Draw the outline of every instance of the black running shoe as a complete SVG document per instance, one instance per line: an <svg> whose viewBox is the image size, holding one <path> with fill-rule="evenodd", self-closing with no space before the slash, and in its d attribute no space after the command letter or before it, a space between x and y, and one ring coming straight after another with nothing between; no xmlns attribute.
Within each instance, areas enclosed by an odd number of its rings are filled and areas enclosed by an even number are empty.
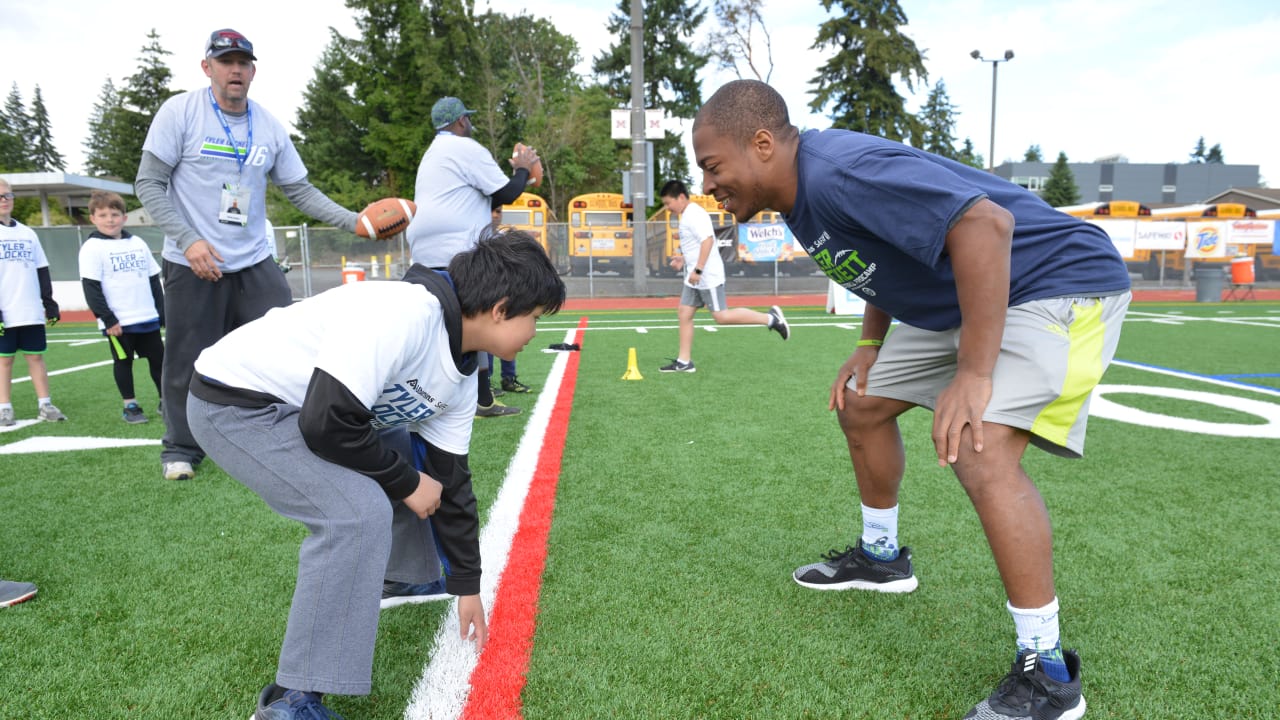
<svg viewBox="0 0 1280 720"><path fill-rule="evenodd" d="M672 359L670 364L660 367L660 371L665 373L669 372L696 373L696 368L692 360L686 363L681 362L677 359Z"/></svg>
<svg viewBox="0 0 1280 720"><path fill-rule="evenodd" d="M769 312L770 322L767 328L778 333L784 341L789 339L790 332L788 323L784 316L780 307L775 305L770 308Z"/></svg>
<svg viewBox="0 0 1280 720"><path fill-rule="evenodd" d="M1015 660L1010 671L991 695L977 705L964 716L965 720L1076 720L1085 714L1086 703L1081 693L1080 658L1076 652L1067 649L1062 654L1072 680L1065 683L1057 681L1043 672L1039 655L1032 651L1021 651Z"/></svg>
<svg viewBox="0 0 1280 720"><path fill-rule="evenodd" d="M804 587L821 590L840 590L855 589L894 593L912 592L919 585L913 569L909 547L900 548L898 559L888 562L876 561L867 556L861 549L862 542L860 537L856 546L848 546L843 552L833 549L824 555L823 561L798 568L793 575L795 582Z"/></svg>
<svg viewBox="0 0 1280 720"><path fill-rule="evenodd" d="M519 394L532 392L532 388L519 381L516 376L503 376L501 380L501 386L504 391Z"/></svg>

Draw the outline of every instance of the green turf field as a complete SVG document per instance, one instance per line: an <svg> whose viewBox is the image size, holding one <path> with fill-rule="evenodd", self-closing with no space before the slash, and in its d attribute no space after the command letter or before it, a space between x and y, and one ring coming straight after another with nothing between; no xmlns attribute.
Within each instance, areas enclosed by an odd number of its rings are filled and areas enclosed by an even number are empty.
<svg viewBox="0 0 1280 720"><path fill-rule="evenodd" d="M590 313L564 456L524 707L526 718L958 718L993 687L1012 659L1013 632L996 572L975 515L951 473L934 463L927 411L903 416L909 468L902 495L901 540L912 547L921 588L908 596L813 592L793 584L789 572L857 536L857 501L844 440L826 404L829 383L857 337L857 320L794 307L789 343L758 327L702 329L710 318L700 313L693 376L657 372L677 347L675 311ZM1067 462L1030 449L1026 463L1053 516L1064 642L1081 650L1089 718L1279 717L1280 563L1280 304L1134 305L1106 385L1142 387L1106 395L1113 404L1147 413L1142 421L1094 417L1085 460ZM92 327L72 325L51 329L50 370L82 368L52 377L54 400L71 420L0 433L0 577L38 583L38 599L0 611L0 718L246 718L260 687L273 678L302 531L208 463L193 482L163 482L157 457L162 424L123 424L104 345ZM330 699L332 708L350 718L401 718L446 605L400 607L383 614L371 697ZM481 509L490 505L528 414L477 422L472 464ZM539 350L563 339L582 312L543 319L539 336L519 358L521 379L540 389L554 357ZM31 440L56 437L130 439L158 444L108 449L23 452ZM34 416L33 387L20 381L13 393L19 419ZM154 391L140 361L136 373L140 403L154 416ZM623 382L628 348L635 348L644 380ZM537 396L507 396L508 403L532 408ZM1205 422L1194 431L1169 428L1179 419Z"/></svg>

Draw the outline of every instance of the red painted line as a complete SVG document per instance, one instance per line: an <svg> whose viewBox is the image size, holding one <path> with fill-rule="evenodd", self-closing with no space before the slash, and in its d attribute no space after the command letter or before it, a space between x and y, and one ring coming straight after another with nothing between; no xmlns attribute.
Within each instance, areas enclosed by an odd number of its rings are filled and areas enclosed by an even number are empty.
<svg viewBox="0 0 1280 720"><path fill-rule="evenodd" d="M579 353L573 352L569 357L535 470L489 618L490 638L472 673L467 703L461 715L464 720L514 720L522 717L521 696L531 658L541 580L547 556L547 544L579 365ZM585 317L580 319L574 342L580 344L588 321Z"/></svg>

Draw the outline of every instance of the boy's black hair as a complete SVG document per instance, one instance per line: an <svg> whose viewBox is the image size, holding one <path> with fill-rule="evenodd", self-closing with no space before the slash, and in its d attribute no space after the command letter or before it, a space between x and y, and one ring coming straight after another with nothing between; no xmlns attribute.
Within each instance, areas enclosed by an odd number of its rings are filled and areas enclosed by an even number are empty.
<svg viewBox="0 0 1280 720"><path fill-rule="evenodd" d="M566 294L565 285L544 249L529 233L518 230L508 230L483 236L474 248L455 255L447 269L454 283L463 317L472 317L490 310L505 300L504 313L509 317L529 314L541 307L547 315L556 313L562 307Z"/></svg>
<svg viewBox="0 0 1280 720"><path fill-rule="evenodd" d="M659 195L660 198L664 197L677 198L681 195L689 196L687 188L683 182L679 180L671 180L664 184L661 189Z"/></svg>

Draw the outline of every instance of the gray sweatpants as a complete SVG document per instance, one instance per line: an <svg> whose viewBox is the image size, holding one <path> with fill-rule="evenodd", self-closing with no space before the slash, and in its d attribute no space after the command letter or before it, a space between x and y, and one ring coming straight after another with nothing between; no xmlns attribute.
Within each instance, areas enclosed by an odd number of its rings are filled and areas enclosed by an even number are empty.
<svg viewBox="0 0 1280 720"><path fill-rule="evenodd" d="M325 693L360 695L369 694L383 579L421 583L440 578L441 570L428 522L421 520L402 503L391 501L375 480L319 458L306 447L298 428L299 407L283 404L253 409L213 404L187 394L189 428L196 441L220 467L256 493L278 514L302 523L310 530L300 549L297 578L275 683L288 688ZM397 429L382 434L404 457L409 458L407 430Z"/></svg>

